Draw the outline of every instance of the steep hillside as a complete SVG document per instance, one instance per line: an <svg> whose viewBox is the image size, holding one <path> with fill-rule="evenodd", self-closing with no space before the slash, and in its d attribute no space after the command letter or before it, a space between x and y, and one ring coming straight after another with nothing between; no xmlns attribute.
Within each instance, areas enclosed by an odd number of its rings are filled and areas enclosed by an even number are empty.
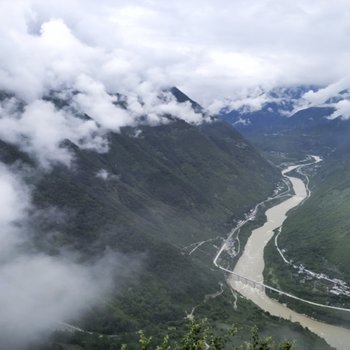
<svg viewBox="0 0 350 350"><path fill-rule="evenodd" d="M350 261L348 252L350 248L350 221L349 217L350 199L350 164L348 156L350 149L346 147L337 149L330 157L325 159L311 179L312 189L312 195L305 203L290 214L287 219L278 241L280 248L285 250L285 256L293 261L297 268L288 265L283 262L272 242L267 250L267 260L266 275L270 282L281 287L281 289L290 291L294 294L312 300L331 305L350 308ZM322 312L318 311L320 316L332 322L344 324L349 328L350 322L348 313L329 311ZM305 270L310 270L315 275Z"/></svg>
<svg viewBox="0 0 350 350"><path fill-rule="evenodd" d="M106 252L113 254L126 254L129 262L110 276L116 283L114 291L79 318L63 320L86 330L75 335L65 332L56 334L52 340L56 343L75 344L87 349L91 341L99 346L106 341L113 350L122 340L131 343L138 337L136 331L144 329L158 339L170 329L177 333L183 331L186 315L192 312L199 317L207 317L221 328L222 324L237 323L243 325L243 335L248 336L251 325L258 324L264 334L273 334L279 339L289 336L297 340L301 349L308 349L311 343L326 349L325 343L296 326L270 317L256 308L249 302L240 298L235 302L221 272L213 268L212 261L216 250L233 225L232 221L239 218L255 204L271 194L280 178L279 172L258 153L234 128L221 121L192 125L168 115L168 123L156 126L123 127L119 133L108 133L109 150L106 154L82 149L67 139L63 145L75 155L71 167L57 164L45 171L37 168L31 156L8 143L0 142L0 158L6 165L22 168L25 163L26 181L31 184L36 215L32 216L29 223L32 240L26 249L43 252L54 257L66 252L75 254L82 264L90 263ZM212 239L212 249L192 255L193 244ZM180 103L190 100L178 90L172 90ZM193 108L202 108L192 101ZM281 326L285 331L279 332Z"/></svg>
<svg viewBox="0 0 350 350"><path fill-rule="evenodd" d="M118 306L128 317L122 324L116 314L108 332L115 332L135 330L150 323L176 319L184 316L184 309L188 310L207 294L215 291L217 282L212 273L200 268L181 252L181 248L193 243L226 234L233 218L239 217L255 203L271 194L279 175L233 128L219 122L197 127L179 121L171 124L155 127L144 127L137 137L133 137L135 130L127 129L120 134L111 134L110 139L110 152L104 155L75 149L76 165L74 172L58 167L42 178L35 193L35 203L41 208L53 206L65 212L75 213L59 237L55 237L55 244L61 244L93 254L106 246L124 252L146 254L142 283L146 284L141 295L139 289L129 294L128 299L133 301L131 306L125 301ZM38 244L42 244L43 231L38 238ZM148 311L136 301L139 297ZM155 301L157 308L149 307ZM151 295L159 295L154 300Z"/></svg>
<svg viewBox="0 0 350 350"><path fill-rule="evenodd" d="M301 159L308 154L318 154L324 158L317 171L308 169L311 176L312 196L301 206L292 211L287 218L282 234L278 238L279 246L291 264L286 264L276 249L274 240L270 242L266 250L266 261L265 277L269 284L303 298L325 304L349 308L350 287L350 263L348 252L350 248L350 239L348 234L350 227L348 211L350 207L350 165L349 161L350 147L350 123L346 116L342 118L338 103L347 103L347 93L298 111L288 118L268 103L260 110L248 113L241 113L234 111L224 117L224 119L235 114L241 121L234 124L256 147L272 160L279 163L293 159ZM346 312L338 312L304 306L282 298L280 302L287 302L299 311L308 313L317 318L349 327L350 319Z"/></svg>

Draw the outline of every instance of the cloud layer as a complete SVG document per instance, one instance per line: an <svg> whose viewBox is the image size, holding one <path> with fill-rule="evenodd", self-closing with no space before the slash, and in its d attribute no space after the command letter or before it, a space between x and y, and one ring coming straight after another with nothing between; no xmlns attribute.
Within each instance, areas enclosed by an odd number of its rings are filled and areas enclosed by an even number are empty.
<svg viewBox="0 0 350 350"><path fill-rule="evenodd" d="M0 29L2 33L1 53L2 71L0 75L2 84L13 87L28 99L38 95L44 89L70 79L79 72L90 76L104 83L108 91L133 90L140 82L149 81L158 84L177 85L203 104L217 97L227 97L242 86L298 84L326 84L339 79L349 71L349 24L350 3L344 0L308 2L302 1L255 0L247 2L242 0L199 1L195 0L170 2L138 0L122 1L63 0L59 2L38 0L16 1L3 0L1 4L1 22Z"/></svg>
<svg viewBox="0 0 350 350"><path fill-rule="evenodd" d="M79 254L63 252L57 256L50 256L37 250L30 245L30 222L29 217L36 216L35 209L31 203L31 195L29 187L23 182L21 172L16 169L0 164L0 275L1 284L0 293L0 347L8 349L18 349L22 346L38 340L49 332L60 328L60 322L69 321L78 317L90 307L99 303L101 299L106 298L111 292L117 293L119 280L129 272L137 270L139 262L137 258L128 257L115 252L105 252L91 261L83 263L78 261Z"/></svg>
<svg viewBox="0 0 350 350"><path fill-rule="evenodd" d="M106 135L109 131L118 132L125 126L134 126L143 123L153 125L170 122L166 116L170 114L192 123L199 123L203 121L203 116L193 111L188 103L179 104L171 94L164 91L172 84L139 55L124 47L123 43L115 42L113 48L102 44L107 36L114 42L113 20L98 16L99 10L91 3L91 14L82 2L64 2L58 7L48 8L45 2L18 1L14 3L5 1L0 4L0 31L2 39L0 46L0 89L11 94L3 100L0 107L0 137L6 141L19 145L22 150L30 154L44 167L48 167L55 162L70 163L72 157L61 144L67 139L81 147L103 152L108 150ZM86 23L81 29L68 25L72 22L71 7L86 20L98 21L110 23L104 31L98 32L101 28L98 24L95 29L99 36L89 39L86 35L91 34L91 25ZM59 107L57 100L63 102ZM123 106L119 101L122 97Z"/></svg>
<svg viewBox="0 0 350 350"><path fill-rule="evenodd" d="M143 115L148 115L148 123L166 122L159 115L169 110L189 121L199 122L199 116L192 115L189 109L182 110L174 104L166 106L156 98L158 93L163 87L178 86L203 105L215 111L225 97L236 102L244 90L248 96L247 103L255 108L264 101L260 98L252 100L249 91L259 85L268 90L276 86L303 84L314 84L327 85L348 75L350 58L348 50L350 29L349 25L350 5L346 0L308 2L302 1L255 0L247 2L242 0L214 2L197 0L170 2L139 0L123 1L102 0L98 4L92 0L63 0L59 2L39 0L3 0L0 5L0 31L2 39L0 45L0 89L10 90L30 104L50 91L80 90L80 94L74 98L75 106L82 111L92 115L95 122L108 129L117 130L124 125L136 125ZM117 107L109 94L117 92L129 97L130 114ZM103 133L99 132L100 139L94 139L84 136L85 147L103 147ZM88 133L94 133L94 125L83 125L89 129ZM140 95L144 100L140 104Z"/></svg>

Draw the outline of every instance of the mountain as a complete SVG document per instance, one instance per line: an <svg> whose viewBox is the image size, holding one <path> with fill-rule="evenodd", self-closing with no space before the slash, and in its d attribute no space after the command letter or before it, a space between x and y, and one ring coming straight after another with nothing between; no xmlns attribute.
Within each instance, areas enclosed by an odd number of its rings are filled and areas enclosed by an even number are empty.
<svg viewBox="0 0 350 350"><path fill-rule="evenodd" d="M348 212L350 205L350 165L349 161L350 149L350 123L347 113L347 106L349 102L349 90L341 83L307 92L296 98L291 98L289 105L293 107L288 115L281 113L278 106L271 106L272 101L264 103L259 110L251 111L237 110L221 114L221 118L230 122L262 152L276 163L286 162L303 159L307 154L316 154L321 156L323 160L316 168L307 171L310 180L311 196L304 204L290 212L278 240L279 246L292 264L286 264L276 249L273 239L265 250L265 279L268 284L302 298L325 304L349 308L350 284L350 275L348 253L350 246L350 224ZM281 302L285 303L299 311L328 322L348 327L350 319L346 312L323 310L317 307L303 306L295 302L281 298ZM237 119L230 119L233 115ZM295 106L299 107L293 112Z"/></svg>
<svg viewBox="0 0 350 350"><path fill-rule="evenodd" d="M225 235L230 230L230 223L270 193L279 177L275 169L262 158L235 130L220 122L194 127L180 120L170 124L156 127L143 127L140 135L136 138L132 129L123 130L120 134L110 135L110 151L104 155L75 149L77 171L69 172L59 167L43 177L35 194L35 203L42 209L52 206L76 214L59 239L68 246L91 255L107 246L111 249L138 255L147 254L139 281L133 281L134 287L114 302L112 311L102 310L109 323L100 324L94 317L84 325L87 329L111 334L135 331L143 327L182 319L187 311L202 301L205 295L216 292L219 275L210 271L208 267L184 253L183 248L193 243ZM103 169L108 174L106 179L95 176ZM42 241L42 232L38 240Z"/></svg>
<svg viewBox="0 0 350 350"><path fill-rule="evenodd" d="M169 91L175 98L179 103L182 103L189 102L194 110L197 112L205 112L202 106L201 106L195 101L190 98L180 90L176 87L171 87L169 90Z"/></svg>
<svg viewBox="0 0 350 350"><path fill-rule="evenodd" d="M261 132L272 132L277 130L285 124L287 118L298 105L304 94L308 91L318 90L317 86L298 86L294 87L286 88L281 87L268 90L259 89L254 91L246 96L240 97L232 101L228 100L226 102L227 106L220 111L220 116L229 123L236 126L238 130L244 133L248 133L256 131Z"/></svg>
<svg viewBox="0 0 350 350"><path fill-rule="evenodd" d="M214 118L210 122L193 125L170 115L169 122L156 126L123 127L119 132L109 132L108 137L109 151L102 153L82 148L67 138L64 145L74 156L72 166L57 164L44 171L37 167L32 156L9 142L0 141L0 160L11 167L26 167L26 180L32 187L34 208L39 213L55 212L54 220L43 214L31 216L31 246L27 248L57 257L64 251L76 254L83 263L92 261L105 252L126 254L131 262L111 275L118 287L95 307L88 308L83 317L65 320L81 330L76 333L56 332L50 341L66 350L72 345L87 349L91 341L99 347L106 341L113 350L121 341L131 343L138 338L137 331L143 329L158 339L170 330L180 333L186 323L186 315L194 312L197 317L207 317L220 328L222 324L241 323L246 336L250 327L257 324L265 334L274 334L279 340L286 335L299 341L300 349L314 347L328 349L325 343L297 325L268 316L245 299L239 298L234 309L231 291L225 284L224 277L220 271L214 269L212 261L216 251L232 227L232 221L238 219L258 202L271 194L280 178L279 171L259 154L255 148L230 125ZM180 103L188 101L196 109L202 108L176 88L171 90ZM191 254L193 246L206 240L213 242L208 249ZM132 260L137 266L134 272ZM52 348L46 344L43 349ZM285 330L281 335L280 326Z"/></svg>
<svg viewBox="0 0 350 350"><path fill-rule="evenodd" d="M229 123L233 125L242 132L246 133L250 133L256 131L256 130L268 132L272 132L283 126L286 121L286 117L281 114L276 103L272 102L263 106L261 110L241 113L240 111L234 110L227 113L222 113L222 119Z"/></svg>
<svg viewBox="0 0 350 350"><path fill-rule="evenodd" d="M349 144L348 132L350 128L349 120L341 115L339 104L347 101L348 97L347 89L333 94L323 92L328 89L312 87L308 92L308 87L300 87L295 94L279 95L278 99L272 97L271 93L265 95L267 96L259 109L251 110L244 108L229 111L227 108L222 110L220 117L234 126L258 148L275 160L277 155L277 161L283 159L282 154L286 154L295 159L299 159L306 154L315 153L326 155L336 148ZM316 100L317 93L324 98Z"/></svg>
<svg viewBox="0 0 350 350"><path fill-rule="evenodd" d="M292 264L284 263L272 240L266 250L266 263L265 276L267 283L305 299L312 300L316 302L349 308L350 284L350 275L348 253L350 247L348 210L350 205L350 197L347 192L350 187L350 165L349 161L350 149L350 122L347 116L347 106L350 92L341 85L334 84L327 87L306 93L297 100L292 99L290 103L300 108L287 116L279 113L278 108L270 108L268 102L259 110L238 116L251 123L235 123L236 127L261 151L277 163L297 159L301 160L308 154L316 154L322 156L323 160L317 168L308 172L312 194L310 198L301 206L292 211L284 224L282 233L279 237L279 245ZM347 313L330 311L308 306L302 307L296 303L282 298L280 302L285 302L296 309L328 322L348 326L350 319ZM232 114L240 114L240 111L234 111L220 117L226 120Z"/></svg>
<svg viewBox="0 0 350 350"><path fill-rule="evenodd" d="M348 253L350 248L350 222L349 218L350 198L350 164L349 160L350 146L339 146L332 152L331 156L324 158L316 172L310 172L312 195L303 205L292 212L286 220L282 233L279 237L279 245L289 259L293 260L294 267L283 263L273 244L267 248L267 278L273 285L277 285L283 290L289 290L295 295L318 302L346 308L350 308L349 298L350 294L350 262ZM349 327L350 318L347 312L324 311L307 306L303 311L329 322ZM295 303L294 307L299 308Z"/></svg>

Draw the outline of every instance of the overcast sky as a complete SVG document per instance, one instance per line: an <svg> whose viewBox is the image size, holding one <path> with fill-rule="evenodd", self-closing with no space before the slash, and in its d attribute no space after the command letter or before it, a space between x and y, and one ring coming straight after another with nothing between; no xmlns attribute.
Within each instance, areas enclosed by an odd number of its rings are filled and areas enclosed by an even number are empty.
<svg viewBox="0 0 350 350"><path fill-rule="evenodd" d="M326 84L335 81L348 74L350 62L350 2L346 0L283 0L178 0L174 1L148 0L62 0L58 1L42 0L2 0L0 6L0 26L1 30L0 55L1 68L0 72L1 84L12 85L14 89L25 90L29 85L34 94L42 88L41 84L47 84L48 76L57 80L57 72L68 79L71 73L87 72L103 81L109 90L131 89L141 81L151 81L155 84L176 85L205 105L209 104L212 99L230 96L235 90L258 85L268 86L305 83Z"/></svg>

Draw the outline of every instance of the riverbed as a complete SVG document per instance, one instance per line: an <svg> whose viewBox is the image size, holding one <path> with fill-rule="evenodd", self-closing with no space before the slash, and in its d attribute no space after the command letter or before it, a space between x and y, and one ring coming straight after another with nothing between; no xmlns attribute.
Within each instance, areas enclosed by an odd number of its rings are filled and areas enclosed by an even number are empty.
<svg viewBox="0 0 350 350"><path fill-rule="evenodd" d="M263 283L263 273L265 265L264 258L264 248L273 236L273 231L282 225L286 218L289 210L298 206L302 201L308 197L308 191L303 181L298 178L287 176L291 183L295 194L291 197L266 211L266 222L260 227L252 231L243 252L234 269L234 273L255 281ZM262 309L273 315L295 322L299 322L303 326L326 340L327 343L340 350L350 349L350 330L340 327L331 325L318 321L312 319L302 314L296 312L268 297L265 293L236 280L232 277L228 279L231 287L253 302ZM286 174L290 171L299 167L298 165L293 165L284 170L282 174ZM319 162L319 158L314 157L315 162Z"/></svg>

